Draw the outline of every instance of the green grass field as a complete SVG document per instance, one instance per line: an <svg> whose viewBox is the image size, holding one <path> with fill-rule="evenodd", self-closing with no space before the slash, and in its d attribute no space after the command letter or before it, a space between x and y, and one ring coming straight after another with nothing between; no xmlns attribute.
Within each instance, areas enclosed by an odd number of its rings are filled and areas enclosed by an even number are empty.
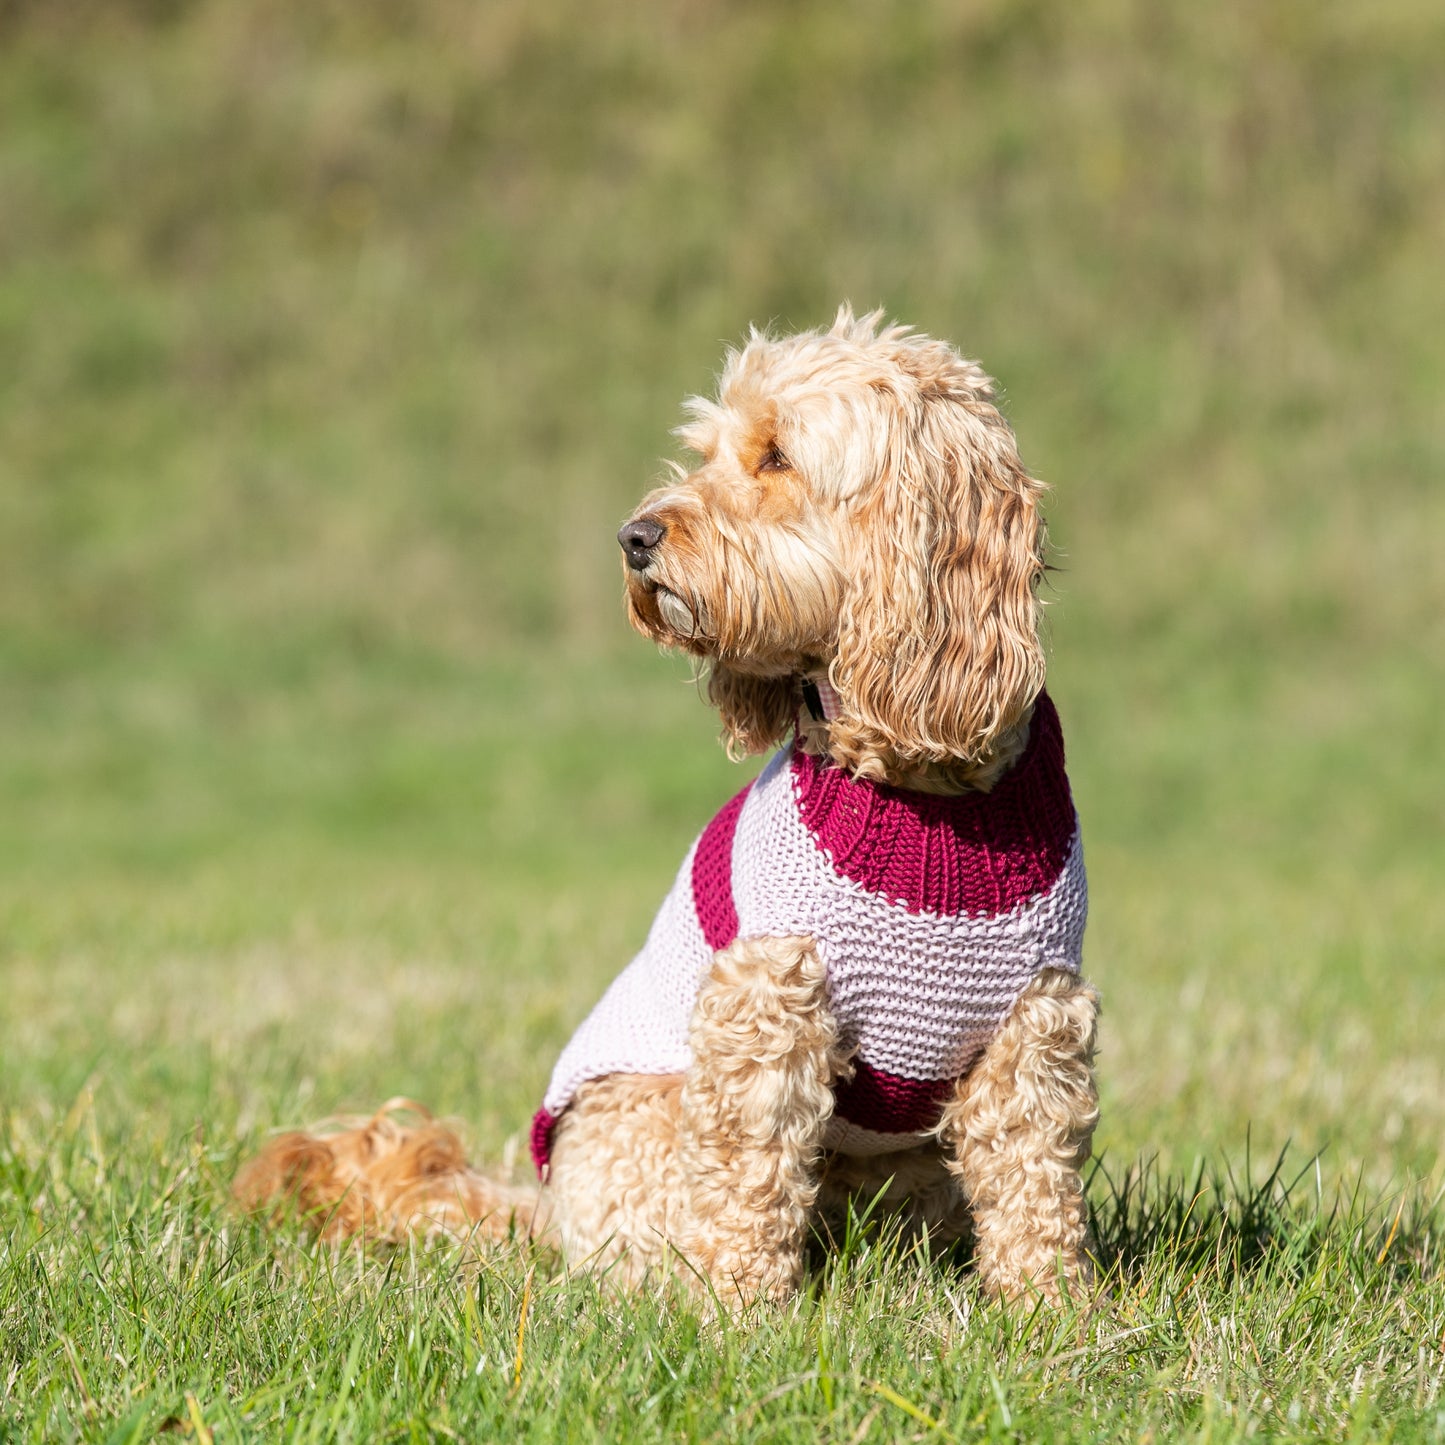
<svg viewBox="0 0 1445 1445"><path fill-rule="evenodd" d="M9 2L0 27L0 1440L1445 1440L1445 567L1445 88L1445 19L1426 3L953 5L577 3ZM226 1202L234 1167L271 1129L409 1094L460 1120L477 1157L512 1160L557 1048L637 942L694 832L739 781L683 668L625 633L612 532L666 455L679 405L752 321L815 326L846 296L957 340L999 377L1029 465L1052 484L1051 687L1064 719L1093 889L1086 966L1105 996L1099 1165L1090 1187L1108 1285L1091 1317L1035 1317L984 1302L965 1261L900 1250L866 1221L793 1307L711 1325L666 1294L623 1302L520 1247L473 1260L446 1249L339 1257L235 1217Z"/></svg>

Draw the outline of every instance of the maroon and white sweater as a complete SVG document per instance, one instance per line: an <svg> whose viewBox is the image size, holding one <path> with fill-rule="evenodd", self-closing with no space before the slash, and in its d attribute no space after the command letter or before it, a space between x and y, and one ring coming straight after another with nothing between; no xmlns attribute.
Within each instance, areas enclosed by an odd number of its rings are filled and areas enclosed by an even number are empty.
<svg viewBox="0 0 1445 1445"><path fill-rule="evenodd" d="M1082 848L1067 778L1058 716L1046 693L1036 702L1029 742L1017 765L989 792L937 798L860 780L794 746L775 755L757 779L721 810L690 849L641 951L613 983L562 1052L532 1129L532 1152L540 1173L545 1173L554 1126L583 1083L612 1073L677 1074L689 1066L688 1036L697 992L715 953L740 937L811 935L826 969L830 1003L846 1044L853 1050L854 1078L838 1086L826 1147L863 1156L912 1146L936 1125L942 1103L988 1045L1023 989L1046 967L1078 972L1088 902Z"/></svg>

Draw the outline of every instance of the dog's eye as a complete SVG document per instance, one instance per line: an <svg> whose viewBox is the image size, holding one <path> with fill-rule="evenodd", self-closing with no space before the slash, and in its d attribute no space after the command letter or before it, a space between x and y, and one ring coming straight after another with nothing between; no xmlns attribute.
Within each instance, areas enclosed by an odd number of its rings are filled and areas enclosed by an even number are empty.
<svg viewBox="0 0 1445 1445"><path fill-rule="evenodd" d="M769 446L763 454L757 466L757 473L760 475L765 473L791 470L791 466L788 460L775 443Z"/></svg>

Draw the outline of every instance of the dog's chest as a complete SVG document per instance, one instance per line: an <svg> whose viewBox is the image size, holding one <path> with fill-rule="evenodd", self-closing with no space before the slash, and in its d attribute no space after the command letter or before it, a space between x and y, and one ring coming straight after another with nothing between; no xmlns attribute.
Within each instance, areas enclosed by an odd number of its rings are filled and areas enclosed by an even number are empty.
<svg viewBox="0 0 1445 1445"><path fill-rule="evenodd" d="M1088 894L1077 825L1062 773L1018 816L1000 826L997 809L948 808L949 800L915 800L845 779L811 759L779 754L753 785L737 814L731 846L726 852L737 937L800 935L814 937L828 973L830 1003L845 1038L872 1069L901 1080L950 1081L960 1077L987 1044L1021 992L1043 967L1079 968ZM715 934L708 944L719 948L732 940ZM710 891L694 876L695 895Z"/></svg>

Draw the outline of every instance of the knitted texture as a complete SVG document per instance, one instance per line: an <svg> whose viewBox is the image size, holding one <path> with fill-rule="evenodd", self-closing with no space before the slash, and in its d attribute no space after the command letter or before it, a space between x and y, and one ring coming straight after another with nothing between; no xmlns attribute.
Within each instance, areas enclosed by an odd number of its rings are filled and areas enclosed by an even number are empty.
<svg viewBox="0 0 1445 1445"><path fill-rule="evenodd" d="M739 921L731 886L731 860L738 820L750 789L745 788L717 814L696 842L692 856L691 877L692 894L697 917L704 939L709 948L716 951L726 947L738 937Z"/></svg>
<svg viewBox="0 0 1445 1445"><path fill-rule="evenodd" d="M583 1082L612 1073L673 1074L689 1066L688 1035L697 991L715 952L740 937L811 936L827 972L830 1006L854 1058L855 1077L838 1087L827 1147L855 1155L909 1147L935 1125L941 1103L981 1054L1028 983L1046 967L1078 971L1088 902L1082 850L1065 770L1061 731L1053 704L1042 694L1036 704L1029 743L1016 766L989 792L946 798L908 792L854 778L795 746L774 756L757 780L724 807L691 848L639 954L612 984L561 1054L533 1128L532 1147L539 1171L545 1169L553 1127Z"/></svg>

